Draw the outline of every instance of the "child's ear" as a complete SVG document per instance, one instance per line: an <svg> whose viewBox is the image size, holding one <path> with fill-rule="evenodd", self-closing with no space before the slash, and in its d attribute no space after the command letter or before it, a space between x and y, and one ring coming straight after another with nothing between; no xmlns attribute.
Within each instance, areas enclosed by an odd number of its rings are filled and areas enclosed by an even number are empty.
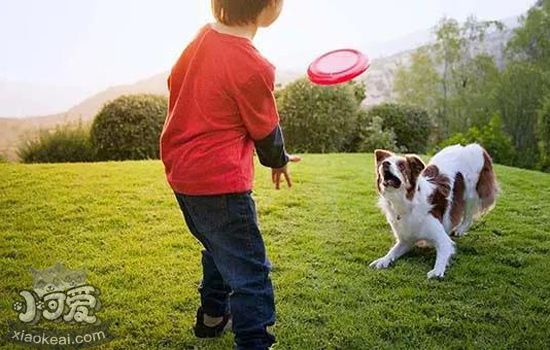
<svg viewBox="0 0 550 350"><path fill-rule="evenodd" d="M376 149L374 153L375 155L376 162L377 164L388 158L392 156L394 154L389 151L384 150Z"/></svg>

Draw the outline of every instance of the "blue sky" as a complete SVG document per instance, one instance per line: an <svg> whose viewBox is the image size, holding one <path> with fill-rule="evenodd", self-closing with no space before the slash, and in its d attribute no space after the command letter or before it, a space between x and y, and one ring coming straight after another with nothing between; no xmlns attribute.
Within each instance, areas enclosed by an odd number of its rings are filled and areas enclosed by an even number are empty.
<svg viewBox="0 0 550 350"><path fill-rule="evenodd" d="M92 91L116 84L129 83L168 70L186 44L201 25L211 20L208 0L0 0L0 80L14 81L59 86L71 86ZM361 0L286 0L284 11L279 21L271 28L259 32L256 43L260 50L280 69L304 70L308 62L322 51L348 46L363 49L432 27L444 15L463 20L471 13L482 19L502 19L525 12L535 1L531 0L402 0L367 1Z"/></svg>

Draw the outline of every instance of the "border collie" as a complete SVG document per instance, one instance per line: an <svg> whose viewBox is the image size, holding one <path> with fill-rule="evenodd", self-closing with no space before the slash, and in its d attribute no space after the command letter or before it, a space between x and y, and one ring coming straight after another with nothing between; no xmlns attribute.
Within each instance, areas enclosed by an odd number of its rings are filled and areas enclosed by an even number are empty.
<svg viewBox="0 0 550 350"><path fill-rule="evenodd" d="M426 166L418 156L414 155L399 156L388 151L382 150L375 150L377 183L377 188L380 196L379 205L391 226L396 242L386 255L372 262L370 266L379 269L386 268L416 245L423 246L433 246L436 250L436 259L434 268L427 273L428 278L442 278L451 257L454 253L454 243L450 236L462 236L468 231L474 219L489 211L494 206L498 191L498 186L491 159L488 153L478 144L471 144L466 146L456 145L447 147L436 154Z"/></svg>

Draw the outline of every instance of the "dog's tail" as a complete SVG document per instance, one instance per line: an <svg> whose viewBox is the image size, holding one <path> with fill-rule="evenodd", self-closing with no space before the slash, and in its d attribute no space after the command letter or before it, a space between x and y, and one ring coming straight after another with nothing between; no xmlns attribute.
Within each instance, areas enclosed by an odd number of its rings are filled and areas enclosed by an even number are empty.
<svg viewBox="0 0 550 350"><path fill-rule="evenodd" d="M496 179L496 175L494 171L492 159L485 149L482 149L483 159L484 162L479 177L476 187L477 194L479 195L481 205L479 214L483 214L491 210L494 206L500 189Z"/></svg>

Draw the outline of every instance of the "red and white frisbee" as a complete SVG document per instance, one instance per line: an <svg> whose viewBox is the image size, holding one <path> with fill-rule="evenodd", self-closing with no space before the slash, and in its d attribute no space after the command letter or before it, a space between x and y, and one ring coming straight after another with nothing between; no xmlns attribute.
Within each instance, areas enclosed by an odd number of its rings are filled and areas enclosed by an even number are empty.
<svg viewBox="0 0 550 350"><path fill-rule="evenodd" d="M327 53L316 59L308 68L308 78L314 83L320 85L333 85L349 81L365 72L369 68L370 64L369 58L358 50L350 49L339 49Z"/></svg>

